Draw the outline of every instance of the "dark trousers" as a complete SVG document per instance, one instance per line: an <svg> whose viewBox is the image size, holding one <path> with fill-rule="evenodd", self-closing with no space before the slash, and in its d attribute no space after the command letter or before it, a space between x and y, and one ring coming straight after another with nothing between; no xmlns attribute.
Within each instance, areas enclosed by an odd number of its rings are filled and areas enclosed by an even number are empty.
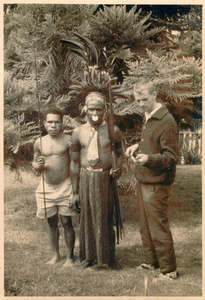
<svg viewBox="0 0 205 300"><path fill-rule="evenodd" d="M174 250L172 235L169 227L168 216L168 199L171 188L171 185L151 184L146 184L138 183L138 218L141 236L145 254L145 262L150 263L154 265L158 264L162 273L172 272L172 271L176 270L176 260Z"/></svg>

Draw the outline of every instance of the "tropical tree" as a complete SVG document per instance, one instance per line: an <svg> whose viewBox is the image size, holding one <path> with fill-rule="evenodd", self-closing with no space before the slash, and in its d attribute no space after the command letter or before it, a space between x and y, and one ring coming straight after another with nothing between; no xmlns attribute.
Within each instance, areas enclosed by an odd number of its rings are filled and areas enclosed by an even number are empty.
<svg viewBox="0 0 205 300"><path fill-rule="evenodd" d="M94 43L90 48L85 46L89 41L84 37L77 35L83 45L76 44L72 50L79 54L87 64L98 64L99 69L107 71L114 76L119 76L119 70L121 73L121 81L118 77L117 83L124 81L122 85L127 92L127 96L128 100L122 99L118 99L115 109L115 113L119 115L127 115L133 113L140 115L140 110L132 95L132 86L142 77L145 79L153 81L157 88L159 97L167 106L170 111L174 116L179 125L193 126L192 118L193 114L198 111L197 106L200 101L196 100L201 94L201 60L189 55L190 54L179 47L180 43L178 39L173 38L171 32L167 31L167 38L170 42L168 47L164 40L160 43L156 42L161 40L166 28L154 29L148 30L150 23L146 24L150 16L143 17L139 18L141 10L136 13L136 6L133 6L131 10L126 14L126 6L114 6L108 7L104 6L104 10L100 10L94 17L89 20L90 28L86 34ZM78 95L78 103L85 98L80 99L79 95L83 85L85 91L86 81L84 78L76 78L77 82L81 81L81 88L79 85L75 86L79 91L75 93ZM95 61L92 51L98 54L98 62ZM85 53L94 60L87 61L85 57ZM72 103L75 100L67 98L68 102ZM68 44L72 45L72 41L67 41ZM189 19L187 16L183 19ZM138 49L135 45L139 45ZM92 44L90 39L90 45Z"/></svg>
<svg viewBox="0 0 205 300"><path fill-rule="evenodd" d="M179 36L174 35L171 23L174 19L173 15L166 14L166 22L156 22L156 12L152 13L135 6L128 10L126 5L104 6L95 13L97 5L52 5L48 4L34 5L12 5L6 4L4 10L5 88L5 117L10 123L5 126L9 136L14 127L22 132L16 141L16 147L8 138L6 146L11 151L18 153L25 142L29 144L29 136L28 131L32 132L31 141L39 135L36 127L39 118L37 104L39 99L42 108L54 102L63 108L68 117L67 122L76 124L72 118L76 118L79 114L83 105L85 93L81 92L87 88L108 89L110 82L114 103L114 110L116 121L122 126L123 130L138 123L141 119L141 111L134 99L132 91L133 84L141 77L153 80L157 87L159 95L179 123L185 122L191 126L192 114L200 111L201 91L201 33L200 29L201 15L196 12L202 8L198 6L193 10L187 9L188 14L178 14L178 26L183 28ZM198 20L196 33L190 30L186 36L184 28L189 28L189 24L194 17ZM190 40L198 41L197 43L191 44ZM190 47L184 46L187 41ZM24 129L28 136L24 136ZM33 125L28 123L34 121Z"/></svg>
<svg viewBox="0 0 205 300"><path fill-rule="evenodd" d="M124 82L124 86L128 89L132 90L134 84L138 82L140 78L148 81L152 81L156 87L157 91L158 97L167 107L175 118L178 124L183 126L184 123L193 126L192 114L195 109L193 99L201 96L202 82L201 78L202 72L202 65L201 60L197 60L193 57L181 57L181 51L175 50L163 56L160 56L156 53L147 50L148 58L143 58L139 61L128 63L129 67L129 74Z"/></svg>
<svg viewBox="0 0 205 300"><path fill-rule="evenodd" d="M84 5L80 6L74 5L18 5L15 11L5 16L5 69L11 72L13 78L27 80L32 88L35 86L35 67L34 60L36 59L37 63L39 86L39 90L41 91L42 97L47 98L51 95L54 98L63 92L71 83L70 78L73 72L76 67L75 62L71 64L72 59L71 53L65 52L62 46L59 42L63 36L69 36L71 31L84 21L94 9L95 6L90 6Z"/></svg>
<svg viewBox="0 0 205 300"><path fill-rule="evenodd" d="M63 36L67 36L91 14L96 7L84 5L80 6L74 5L22 5L12 6L6 5L4 12L4 29L5 71L4 94L5 107L4 114L7 121L4 134L5 138L5 158L11 157L10 161L17 161L16 158L21 148L33 143L34 138L33 134L35 131L35 138L39 136L39 132L32 129L29 121L34 121L34 129L39 121L38 112L38 98L40 101L42 109L54 101L58 95L67 92L69 86L72 82L71 78L74 71L77 67L78 63L68 51L64 51L63 45L59 41ZM16 137L11 144L11 137L10 139L12 129ZM32 133L28 135L28 123L29 129Z"/></svg>
<svg viewBox="0 0 205 300"><path fill-rule="evenodd" d="M115 60L113 72L118 78L119 83L123 83L123 74L127 74L128 70L126 63L126 61L136 59L136 55L140 55L142 56L146 55L146 48L151 50L152 49L159 48L163 51L164 44L159 42L158 36L164 31L164 27L151 28L151 24L149 21L151 14L151 12L145 16L141 16L142 9L137 9L135 4L130 11L126 13L126 5L119 6L115 5L110 7L103 6L103 11L101 8L94 16L88 20L90 27L86 35L94 42L101 53L100 58L102 64L106 64L107 58L111 60L114 54ZM129 48L128 50L121 51L122 46ZM106 52L106 56L102 54Z"/></svg>

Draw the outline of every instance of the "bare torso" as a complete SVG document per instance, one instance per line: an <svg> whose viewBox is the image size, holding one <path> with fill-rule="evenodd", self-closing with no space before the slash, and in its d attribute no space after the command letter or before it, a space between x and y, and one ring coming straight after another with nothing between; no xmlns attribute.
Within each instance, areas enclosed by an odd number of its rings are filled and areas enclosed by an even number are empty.
<svg viewBox="0 0 205 300"><path fill-rule="evenodd" d="M61 134L58 138L53 138L48 135L42 138L42 151L41 155L45 157L44 172L44 178L47 183L52 184L58 184L65 180L69 175L70 177L70 152L69 154L71 137L62 133Z"/></svg>
<svg viewBox="0 0 205 300"><path fill-rule="evenodd" d="M109 169L112 167L111 154L110 143L108 135L107 125L105 124L100 127L98 131L99 151L99 155L100 159L98 163L94 166L94 168L98 168ZM83 125L79 128L78 142L79 141L81 148L81 166L86 168L90 166L90 164L87 159L87 153L89 142L89 137L91 126L87 123Z"/></svg>

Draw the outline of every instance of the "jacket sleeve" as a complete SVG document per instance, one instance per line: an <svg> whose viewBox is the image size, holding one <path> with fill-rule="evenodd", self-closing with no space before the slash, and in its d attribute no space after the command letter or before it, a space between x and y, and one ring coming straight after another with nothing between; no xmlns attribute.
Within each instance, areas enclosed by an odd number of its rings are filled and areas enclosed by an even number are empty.
<svg viewBox="0 0 205 300"><path fill-rule="evenodd" d="M153 154L148 154L148 159L144 166L150 169L152 169L156 171L160 171L171 170L175 167L178 161L179 154L178 143L179 139L179 135L178 128L173 126L164 131L160 138L161 153Z"/></svg>

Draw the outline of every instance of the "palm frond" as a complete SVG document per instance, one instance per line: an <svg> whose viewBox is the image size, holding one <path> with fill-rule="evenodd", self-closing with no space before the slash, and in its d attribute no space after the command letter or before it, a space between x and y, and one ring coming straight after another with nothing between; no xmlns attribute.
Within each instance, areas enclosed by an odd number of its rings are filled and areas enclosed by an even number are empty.
<svg viewBox="0 0 205 300"><path fill-rule="evenodd" d="M92 54L94 54L95 60L95 62L98 66L98 60L99 54L98 50L96 46L91 40L80 34L76 32L73 32L73 34L77 36L84 44L85 45L91 50Z"/></svg>
<svg viewBox="0 0 205 300"><path fill-rule="evenodd" d="M136 114L137 115L141 115L143 114L142 110L139 105L136 101L129 103L124 103L121 101L120 100L121 107L119 107L115 106L114 109L115 114L121 116Z"/></svg>

